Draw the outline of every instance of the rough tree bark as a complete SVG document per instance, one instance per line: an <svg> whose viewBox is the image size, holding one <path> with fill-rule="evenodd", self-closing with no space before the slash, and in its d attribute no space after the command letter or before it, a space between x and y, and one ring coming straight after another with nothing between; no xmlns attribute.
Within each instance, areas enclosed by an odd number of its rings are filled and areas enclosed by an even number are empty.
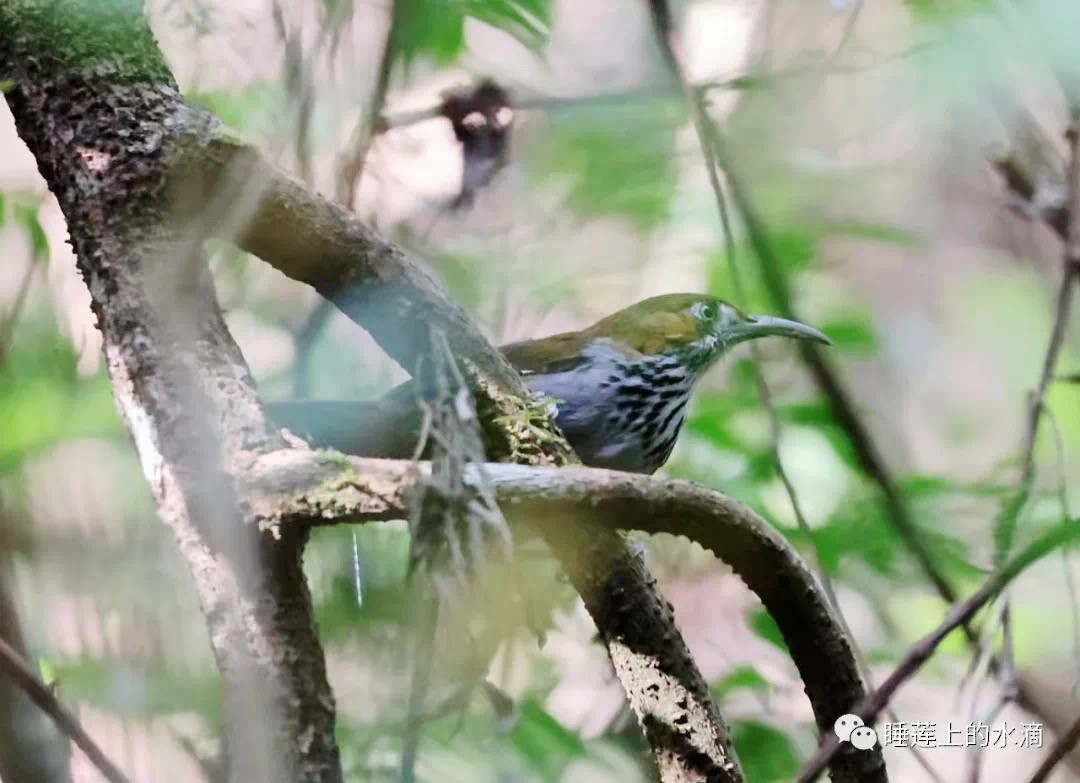
<svg viewBox="0 0 1080 783"><path fill-rule="evenodd" d="M0 79L15 83L6 96L18 129L64 213L80 269L90 289L117 402L133 436L160 513L192 567L224 686L226 737L233 781L341 781L341 770L334 735L334 706L300 563L304 533L290 534L275 540L261 531L235 480L256 454L286 445L282 437L265 423L242 357L224 325L201 253L201 237L173 209L178 191L172 168L207 131L206 122L183 103L135 1L111 0L104 2L7 2L0 4Z"/></svg>
<svg viewBox="0 0 1080 783"><path fill-rule="evenodd" d="M427 349L425 321L441 329L466 366L482 420L489 458L551 466L572 462L570 450L546 420L536 421L520 380L476 328L401 251L372 234L339 207L310 193L180 98L135 0L5 0L0 3L0 80L13 84L6 95L18 128L63 209L80 268L91 291L118 404L131 432L159 510L192 567L223 680L231 780L241 781L337 781L342 776L333 734L334 708L299 560L310 524L276 525L262 488L252 480L268 461L308 459L339 465L342 457L317 453L266 422L244 360L224 325L200 247L207 234L234 240L296 279L310 283L370 332L405 369L415 368ZM670 609L608 519L585 523L540 527L586 602L650 743L663 781L741 781L720 715L672 620ZM826 705L827 684L809 688L820 721L863 691L857 676L844 677ZM869 753L833 766L837 781L884 780L879 754ZM359 477L331 486L312 486L328 509L355 499ZM841 632L828 649L846 674L855 670ZM696 536L707 537L707 510L693 513ZM400 477L377 491L396 497L408 484ZM666 507L674 519L666 530L678 532L682 506ZM819 595L815 584L796 581L794 589ZM317 504L305 512L316 520L325 513ZM357 463L379 478L378 463Z"/></svg>

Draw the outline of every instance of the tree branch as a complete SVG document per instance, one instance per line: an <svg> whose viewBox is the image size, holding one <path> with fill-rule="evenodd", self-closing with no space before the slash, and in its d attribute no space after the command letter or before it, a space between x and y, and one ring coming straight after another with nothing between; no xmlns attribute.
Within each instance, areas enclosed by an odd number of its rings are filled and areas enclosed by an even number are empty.
<svg viewBox="0 0 1080 783"><path fill-rule="evenodd" d="M569 463L573 455L549 421L537 422L520 379L468 318L442 295L427 275L336 205L315 195L181 100L135 0L110 0L109 13L92 12L78 0L17 0L0 5L0 76L16 85L6 93L20 132L65 213L80 267L90 286L117 400L131 431L162 518L173 530L195 574L224 684L232 780L339 781L342 775L333 736L334 711L299 559L305 537L303 530L259 530L246 473L262 454L286 449L288 440L266 425L242 357L224 326L199 249L206 234L235 239L286 274L312 285L368 330L408 370L427 353L427 329L440 329L468 371L490 456L539 464ZM648 734L663 781L742 780L715 705L652 581L617 534L572 527L552 541L604 638L630 702ZM648 687L659 669L669 677L663 692L689 722L669 724Z"/></svg>
<svg viewBox="0 0 1080 783"><path fill-rule="evenodd" d="M539 465L569 464L575 458L546 417L538 423L520 378L459 308L449 302L428 276L406 258L402 252L363 226L342 208L314 194L265 160L259 152L223 133L217 134L209 149L207 173L230 202L244 193L250 205L248 222L214 227L218 236L238 238L239 244L291 277L310 284L373 335L382 347L406 369L414 369L427 351L427 329L433 325L445 334L453 352L466 366L482 424L489 458ZM624 541L614 532L572 527L546 537L598 626L632 706L648 735L664 780L741 780L717 709L673 622L668 604L656 594L647 571L627 553ZM656 696L646 689L658 661L671 661L673 680L664 690L668 696L676 685L683 694L672 697L698 711L692 724L659 726L650 707ZM658 659L626 657L618 647L627 638L650 643ZM386 418L381 429L410 440L411 432ZM250 183L256 183L258 196L251 198ZM392 397L389 404L405 403Z"/></svg>
<svg viewBox="0 0 1080 783"><path fill-rule="evenodd" d="M1026 783L1045 783L1057 765L1070 753L1080 740L1080 718L1077 718L1066 731L1058 739L1052 747L1040 765Z"/></svg>
<svg viewBox="0 0 1080 783"><path fill-rule="evenodd" d="M1039 537L991 576L980 588L963 601L952 606L941 623L915 644L889 677L852 712L862 718L867 725L871 725L901 686L917 673L945 638L954 630L971 622L977 612L997 596L1018 576L1037 561L1080 537L1080 519L1066 521ZM835 755L846 750L846 744L842 746L835 734L827 734L817 753L804 767L795 783L812 783Z"/></svg>
<svg viewBox="0 0 1080 783"><path fill-rule="evenodd" d="M831 736L834 721L862 701L865 693L847 636L816 579L788 543L759 516L718 491L687 482L587 468L546 469L488 463L482 469L508 520L530 525L550 543L573 575L577 561L590 562L588 550L576 553L571 550L624 529L684 536L713 551L757 594L779 626L803 680L821 733ZM265 455L250 475L263 524L284 530L294 525L329 524L399 518L405 513L409 485L428 469L426 463L344 457L293 450ZM641 605L632 593L612 591L613 610L621 615L627 630L612 660L631 660L645 649L662 664L640 668L638 676L647 676L640 710L646 715L671 699L655 700L668 694L668 683L657 677L679 662L669 654L670 643L651 636L638 614ZM835 760L832 771L834 781L884 781L885 771L880 751L844 753ZM675 725L693 724L704 707L690 699L671 716ZM618 558L615 569L639 568L633 559ZM592 579L604 578L605 571L594 569Z"/></svg>
<svg viewBox="0 0 1080 783"><path fill-rule="evenodd" d="M178 188L176 174L188 168L192 151L207 134L205 120L182 103L136 0L111 0L106 7L74 0L15 0L0 4L0 76L15 85L5 93L19 132L65 215L79 269L88 283L118 407L127 423L162 520L170 527L193 573L223 684L226 739L232 781L340 783L342 776L334 731L334 706L299 558L306 537L300 534L275 539L259 530L235 479L259 451L285 446L284 439L264 422L246 366L222 319L201 250L201 227L184 221L202 195Z"/></svg>
<svg viewBox="0 0 1080 783"><path fill-rule="evenodd" d="M129 783L127 778L83 729L76 718L56 699L50 688L39 679L16 652L4 639L0 639L0 672L12 679L33 702L54 721L58 728L66 735L83 751L94 766L109 783ZM27 769L24 774L33 774Z"/></svg>
<svg viewBox="0 0 1080 783"><path fill-rule="evenodd" d="M572 453L550 423L543 420L534 428L509 435L504 423L525 416L529 396L516 372L459 307L449 301L429 275L408 259L400 248L382 239L339 205L321 197L268 161L259 151L223 130L217 132L199 162L206 185L234 208L225 220L212 221L208 228L212 235L234 242L290 277L308 284L366 330L406 371L413 372L427 352L427 324L434 324L445 333L455 356L462 357L476 402L489 457L500 460L511 458L531 464L564 464L574 461Z"/></svg>
<svg viewBox="0 0 1080 783"><path fill-rule="evenodd" d="M0 779L41 783L70 783L70 731L65 734L59 731L65 724L56 718L57 712L48 708L44 711L53 717L54 726L43 714L34 695L41 687L55 703L51 689L39 682L25 661L29 661L14 599L7 585L10 570L5 562L0 561L0 641L4 646L0 656L0 738ZM5 525L4 508L0 502L0 531ZM92 762L96 757L88 752Z"/></svg>
<svg viewBox="0 0 1080 783"><path fill-rule="evenodd" d="M797 347L815 382L829 404L834 420L846 434L862 470L878 487L883 499L888 519L940 596L948 603L956 602L957 594L935 560L918 529L906 501L849 394L835 371L815 345L802 340ZM750 242L758 259L765 285L783 317L798 320L787 279L783 273L782 264L767 227L757 210L748 188L743 182L728 150L724 137L716 123L708 122L704 126L713 155L726 176L729 190L743 218ZM977 646L977 633L965 625L964 632L972 644Z"/></svg>

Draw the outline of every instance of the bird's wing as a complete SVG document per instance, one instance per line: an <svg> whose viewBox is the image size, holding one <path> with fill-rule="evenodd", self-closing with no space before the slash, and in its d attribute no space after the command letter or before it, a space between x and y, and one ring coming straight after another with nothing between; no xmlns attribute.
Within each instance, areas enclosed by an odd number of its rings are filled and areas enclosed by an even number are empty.
<svg viewBox="0 0 1080 783"><path fill-rule="evenodd" d="M568 332L537 340L529 340L502 346L500 350L515 369L523 375L560 373L575 369L589 360L583 350L583 341L579 332Z"/></svg>

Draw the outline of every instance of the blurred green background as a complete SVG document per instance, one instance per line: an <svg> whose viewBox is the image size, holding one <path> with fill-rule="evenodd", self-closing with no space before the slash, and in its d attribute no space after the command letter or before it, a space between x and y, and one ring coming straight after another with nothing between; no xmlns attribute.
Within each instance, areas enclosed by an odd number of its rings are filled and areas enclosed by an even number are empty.
<svg viewBox="0 0 1080 783"><path fill-rule="evenodd" d="M1067 119L1059 81L1079 72L1080 7L1067 1L703 1L674 3L688 73L706 94L780 255L799 315L834 338L830 355L893 473L937 562L963 593L975 587L993 560L993 520L1017 484L1028 393L1038 380L1060 273L1061 244L1045 227L1014 212L988 159L1010 145L1010 119L1029 111L1056 142ZM382 51L389 35L393 66L382 112L395 126L373 138L362 177L348 190L360 217L417 255L498 344L580 327L648 295L706 289L755 312L777 312L740 223L732 240L746 298L736 296L716 207L688 112L657 51L645 4L615 0L399 0L397 5L339 0L154 0L147 13L182 89L327 195L337 193L343 164L369 120ZM204 780L198 757L216 753L221 720L217 676L189 574L165 528L158 523L133 449L113 404L85 288L74 267L61 216L4 108L0 123L0 542L6 579L39 669L134 781ZM759 351L781 431L778 450L810 527L801 530L776 469L774 446L746 347L733 352L705 381L666 473L719 487L764 515L834 584L848 623L878 681L945 608L890 525L879 494L791 346L776 341ZM551 561L540 555L517 575L539 591L543 646L492 575L461 600L460 629L507 634L481 685L467 658L436 677L417 772L431 781L649 781L654 773L590 619ZM409 541L403 523L318 531L305 556L339 709L339 736L349 780L396 780L405 712L412 611L403 587ZM727 569L693 544L662 536L645 541L646 558L717 698L751 783L789 780L817 743L810 712L794 668L755 599ZM334 311L314 330L315 293L230 247L212 247L212 266L228 321L266 397L373 398L406 376L359 328ZM1017 671L1069 714L1080 669L1073 555L1048 559L1009 591ZM437 103L441 90L488 76L511 91L517 104L508 163L466 208L451 209L461 175L461 151L445 118L393 123ZM1080 383L1054 382L1036 451L1036 492L1019 517L1018 542L1080 508ZM900 719L967 725L998 703L1002 687L980 673L965 679L969 651L954 638L894 704ZM984 750L983 781L1015 780L1037 766L1041 752L1015 748ZM956 780L974 763L965 749L932 748L922 754L943 780ZM886 750L893 781L932 780L910 751ZM1070 328L1059 366L1062 375L1080 372L1080 341ZM993 720L1014 722L1051 719L1010 703ZM76 753L76 779L98 780ZM1079 777L1063 765L1056 780ZM996 631L997 607L983 626Z"/></svg>

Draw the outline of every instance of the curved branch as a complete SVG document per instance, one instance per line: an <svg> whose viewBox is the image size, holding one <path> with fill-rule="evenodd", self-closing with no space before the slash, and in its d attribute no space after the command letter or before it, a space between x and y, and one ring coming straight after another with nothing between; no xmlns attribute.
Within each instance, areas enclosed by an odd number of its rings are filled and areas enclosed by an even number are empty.
<svg viewBox="0 0 1080 783"><path fill-rule="evenodd" d="M542 469L492 463L482 467L487 483L494 489L505 515L531 525L552 542L561 558L576 559L566 540L580 546L584 527L593 536L612 535L618 528L683 536L713 551L757 594L778 624L804 682L821 733L831 737L834 720L862 702L866 695L848 639L815 578L789 544L757 514L721 492L689 482L588 468ZM427 468L425 463L358 458L294 450L265 456L253 475L261 501L257 511L273 526L315 523L361 522L402 516L409 485ZM834 781L883 781L887 778L880 751L856 751L849 748L831 760ZM670 716L676 725L694 720L697 704L678 705L686 714ZM626 644L630 656L651 642L632 632L634 620L627 618L634 644ZM624 614L638 611L631 595L625 595L621 609ZM641 706L647 716L657 706L649 699ZM655 689L646 688L646 695L665 692L658 681Z"/></svg>
<svg viewBox="0 0 1080 783"><path fill-rule="evenodd" d="M381 347L407 369L415 369L427 353L429 328L440 330L467 371L489 458L541 466L570 464L577 460L546 415L539 420L519 376L460 309L447 299L427 274L406 258L402 250L377 236L341 207L317 195L274 166L255 149L222 131L215 134L201 161L201 174L224 202L245 205L246 218L210 226L216 236L234 240L288 276L311 285L372 334ZM615 532L571 526L555 535L544 533L597 625L633 709L646 732L663 781L740 781L742 777L716 706L674 623L668 603L658 595L645 568L628 554L625 542ZM657 699L653 679L658 668L671 677L660 691L688 717L686 722L671 723L654 709ZM331 506L339 502L329 491L320 498ZM627 655L626 640L634 640L631 653ZM393 486L383 485L384 492L396 493Z"/></svg>
<svg viewBox="0 0 1080 783"><path fill-rule="evenodd" d="M209 221L210 234L235 243L293 279L308 284L371 334L383 350L412 375L427 353L429 324L443 331L453 353L463 361L476 402L489 457L541 465L574 463L573 453L549 422L543 421L533 430L512 435L500 422L522 416L529 396L519 376L462 309L450 301L427 272L407 258L403 250L374 233L340 205L322 197L274 165L260 151L220 128L197 163L201 166L202 186L219 194L222 202L235 205L227 219Z"/></svg>

